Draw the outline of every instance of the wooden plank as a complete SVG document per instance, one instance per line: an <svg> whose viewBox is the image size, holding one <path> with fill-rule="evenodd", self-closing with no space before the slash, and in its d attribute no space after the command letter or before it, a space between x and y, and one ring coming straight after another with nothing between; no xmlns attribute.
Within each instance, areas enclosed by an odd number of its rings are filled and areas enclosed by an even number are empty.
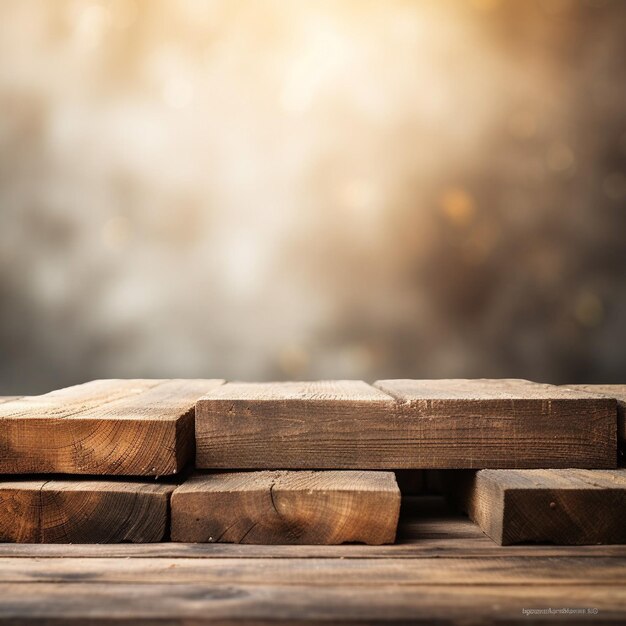
<svg viewBox="0 0 626 626"><path fill-rule="evenodd" d="M198 402L196 409L196 468L253 469L394 469L393 460L399 460L398 468L403 468L407 462L388 445L389 435L384 424L396 405L393 399L361 381L320 381L314 382L258 383L226 383L222 392L214 390Z"/></svg>
<svg viewBox="0 0 626 626"><path fill-rule="evenodd" d="M157 542L166 539L169 517L169 498L176 485L134 480L44 480L38 479L0 482L0 541L27 543L82 543Z"/></svg>
<svg viewBox="0 0 626 626"><path fill-rule="evenodd" d="M552 623L564 620L569 624L602 623L623 623L626 606L626 585L474 585L468 581L460 585L439 585L317 586L226 585L206 584L187 585L155 584L108 584L85 582L65 583L0 583L0 623L15 626L26 624L62 625L84 623L101 625L174 624L183 626L205 624L310 624L348 622L354 624L400 623L405 624L474 624L497 623L505 624ZM557 613L529 614L528 609L537 611L551 609ZM570 610L565 614L558 614L559 609Z"/></svg>
<svg viewBox="0 0 626 626"><path fill-rule="evenodd" d="M95 583L146 583L248 585L372 586L385 585L451 585L468 583L479 585L555 584L564 585L626 585L626 567L621 559L596 557L585 559L583 565L578 557L565 557L558 559L543 557L532 559L521 557L462 558L445 557L416 560L374 559L284 559L278 558L256 559L217 558L210 561L210 566L202 559L180 558L118 558L0 559L0 583L25 582L72 582L83 579Z"/></svg>
<svg viewBox="0 0 626 626"><path fill-rule="evenodd" d="M101 380L60 390L40 396L27 397L0 405L0 473L11 474L53 473L125 475L162 475L173 474L181 470L193 454L194 406L197 398L223 382L218 380Z"/></svg>
<svg viewBox="0 0 626 626"><path fill-rule="evenodd" d="M396 381L378 381L375 389L360 381L332 381L312 383L230 383L217 388L198 402L196 425L196 467L210 469L406 469L574 467L613 468L617 464L616 401L577 391L517 380L443 381Z"/></svg>
<svg viewBox="0 0 626 626"><path fill-rule="evenodd" d="M617 432L619 441L622 446L626 445L626 385L614 384L606 384L602 385L566 385L565 387L571 389L599 395L615 399L617 403L618 427Z"/></svg>
<svg viewBox="0 0 626 626"><path fill-rule="evenodd" d="M400 492L392 472L324 471L260 471L202 474L193 476L176 489L172 497L172 540L184 542L215 542L263 544L339 544L347 542L361 542L375 545L394 543L400 508Z"/></svg>
<svg viewBox="0 0 626 626"><path fill-rule="evenodd" d="M626 543L626 525L623 520L626 513L626 470L571 470L483 470L460 481L459 499L462 505L485 533L498 543L505 545L526 542L548 542L572 545Z"/></svg>
<svg viewBox="0 0 626 626"><path fill-rule="evenodd" d="M400 417L415 424L415 437L422 440L414 455L423 467L432 469L573 467L612 468L616 466L616 405L609 398L599 404L601 398L590 394L522 380L388 380L375 382L375 386L398 400Z"/></svg>

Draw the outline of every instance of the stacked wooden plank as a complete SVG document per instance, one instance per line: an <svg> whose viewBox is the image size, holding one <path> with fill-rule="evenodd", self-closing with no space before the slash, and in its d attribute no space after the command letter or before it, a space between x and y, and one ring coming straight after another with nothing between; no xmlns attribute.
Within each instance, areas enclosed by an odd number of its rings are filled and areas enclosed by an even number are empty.
<svg viewBox="0 0 626 626"><path fill-rule="evenodd" d="M35 397L0 402L0 472L20 477L0 483L0 541L160 541L170 532L173 541L259 543L393 543L401 499L393 471L402 469L404 484L425 484L423 470L480 470L452 475L457 500L495 541L622 541L614 527L586 535L556 526L552 533L516 534L505 529L526 524L517 518L548 498L549 519L571 508L572 494L561 495L567 485L575 484L586 504L599 498L606 506L581 505L570 518L588 518L593 510L608 510L621 496L610 493L609 482L622 480L617 465L617 399L594 390L540 384L519 380L382 380L370 385L361 381L333 381L270 383L232 383L219 380L97 381ZM195 472L181 479L181 471L195 463ZM67 474L48 481L45 474Z"/></svg>
<svg viewBox="0 0 626 626"><path fill-rule="evenodd" d="M297 469L373 469L530 468L553 467L610 468L616 465L616 444L615 401L582 392L516 380L435 381L393 380L376 382L373 387L359 381L335 381L308 383L225 383L200 400L196 409L196 466L200 468Z"/></svg>
<svg viewBox="0 0 626 626"><path fill-rule="evenodd" d="M35 542L152 542L166 540L169 526L169 498L176 485L167 480L156 483L154 476L175 476L193 459L195 401L223 381L219 380L101 380L56 391L40 396L10 399L0 404L0 473L20 476L0 482L0 541Z"/></svg>

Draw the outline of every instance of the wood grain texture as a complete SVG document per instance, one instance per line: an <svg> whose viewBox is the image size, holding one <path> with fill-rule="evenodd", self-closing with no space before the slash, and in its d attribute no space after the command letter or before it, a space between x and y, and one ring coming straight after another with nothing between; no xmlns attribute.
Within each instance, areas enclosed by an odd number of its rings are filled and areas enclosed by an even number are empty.
<svg viewBox="0 0 626 626"><path fill-rule="evenodd" d="M179 472L191 458L194 448L194 408L196 399L223 382L218 380L100 380L56 391L40 396L28 397L0 404L0 473L11 474L53 473L124 475L165 475Z"/></svg>
<svg viewBox="0 0 626 626"><path fill-rule="evenodd" d="M429 381L394 380L379 381L372 387L360 381L334 381L311 383L230 383L217 388L198 402L196 425L196 467L210 469L409 469L567 467L612 468L617 464L616 401L577 391L516 380L463 380Z"/></svg>
<svg viewBox="0 0 626 626"><path fill-rule="evenodd" d="M549 385L514 379L482 379L476 380L378 380L374 385L398 400L400 416L414 424L413 436L422 442L414 454L424 468L541 468L550 467L615 468L617 463L616 420L616 404L610 399L600 403L601 398L590 394Z"/></svg>
<svg viewBox="0 0 626 626"><path fill-rule="evenodd" d="M626 585L576 585L560 583L520 585L473 585L470 578L460 585L328 585L324 586L255 584L251 585L229 585L209 583L184 585L137 583L116 584L81 582L77 572L77 583L0 583L0 623L15 626L64 626L75 624L133 626L138 624L194 626L206 624L232 625L319 624L442 624L544 624L562 623L573 624L623 624L626 613ZM559 609L564 607L575 609L568 615L528 615L523 609ZM598 612L589 615L587 608Z"/></svg>
<svg viewBox="0 0 626 626"><path fill-rule="evenodd" d="M619 441L622 446L626 445L626 384L606 384L602 385L566 385L567 388L588 393L591 393L615 399L617 403L618 423L618 428L617 432Z"/></svg>
<svg viewBox="0 0 626 626"><path fill-rule="evenodd" d="M324 544L328 545L355 542L377 545L394 542L400 509L400 493L392 472L322 471L261 471L206 474L195 475L177 488L172 497L172 540L183 542L226 542L260 544Z"/></svg>
<svg viewBox="0 0 626 626"><path fill-rule="evenodd" d="M475 585L516 585L523 584L548 585L554 583L576 585L626 585L626 568L620 559L608 557L592 557L584 559L584 568L578 557L564 557L557 559L546 557L528 558L524 557L476 558L449 557L398 561L391 559L298 558L294 559L272 558L213 558L208 565L203 559L185 558L135 558L131 559L97 558L87 559L71 558L43 559L29 557L20 559L0 558L0 583L29 582L48 582L71 583L81 576L93 583L144 583L248 585L258 584L287 586L302 585L318 586L437 585L455 585L470 582Z"/></svg>
<svg viewBox="0 0 626 626"><path fill-rule="evenodd" d="M626 470L485 470L458 478L458 495L461 505L488 536L498 543L504 545L527 542L547 542L572 545L626 543Z"/></svg>
<svg viewBox="0 0 626 626"><path fill-rule="evenodd" d="M164 540L168 526L169 508L169 498L176 485L135 481L107 480L37 480L0 481L0 541L27 543L81 543L156 542Z"/></svg>
<svg viewBox="0 0 626 626"><path fill-rule="evenodd" d="M625 546L565 546L531 545L501 547L492 542L473 523L446 510L441 498L419 497L403 501L402 526L398 544L382 546L348 545L339 546L214 544L55 545L0 544L0 619L0 623L13 625L126 624L289 624L349 623L354 624L469 624L586 623L623 623L626 613ZM583 613L528 615L521 609L582 608ZM584 611L597 608L597 614Z"/></svg>

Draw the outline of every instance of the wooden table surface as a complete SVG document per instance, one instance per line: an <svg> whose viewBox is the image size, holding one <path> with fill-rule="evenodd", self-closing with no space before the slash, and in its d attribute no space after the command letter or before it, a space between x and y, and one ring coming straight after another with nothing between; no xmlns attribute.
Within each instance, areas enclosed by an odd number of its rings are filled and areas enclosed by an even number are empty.
<svg viewBox="0 0 626 626"><path fill-rule="evenodd" d="M579 547L533 546L498 547L467 519L447 511L439 498L405 498L398 543L388 546L261 546L230 544L186 544L48 545L0 544L0 624L126 624L335 623L504 623L602 623L626 621L626 546L591 546ZM570 612L528 615L523 611L539 609Z"/></svg>

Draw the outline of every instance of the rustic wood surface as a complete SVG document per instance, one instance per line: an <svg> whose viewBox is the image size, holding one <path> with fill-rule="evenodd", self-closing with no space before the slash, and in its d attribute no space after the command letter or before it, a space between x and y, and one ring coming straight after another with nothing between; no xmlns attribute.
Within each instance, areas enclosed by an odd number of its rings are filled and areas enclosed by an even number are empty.
<svg viewBox="0 0 626 626"><path fill-rule="evenodd" d="M437 380L399 380L377 381L374 385L398 400L401 416L416 421L419 434L426 440L418 451L418 457L426 462L436 455L436 462L423 467L448 468L541 468L550 467L615 468L617 463L616 420L616 405L611 398L600 404L598 395L517 379Z"/></svg>
<svg viewBox="0 0 626 626"><path fill-rule="evenodd" d="M125 480L82 480L69 479L47 480L13 480L0 483L0 541L28 543L80 543L159 542L167 539L169 498L176 485Z"/></svg>
<svg viewBox="0 0 626 626"><path fill-rule="evenodd" d="M377 382L374 388L360 381L334 381L310 383L229 383L215 389L198 402L196 425L196 467L210 469L390 469L579 467L612 468L617 465L616 400L558 387L515 380L468 380L423 381L395 380Z"/></svg>
<svg viewBox="0 0 626 626"><path fill-rule="evenodd" d="M171 504L172 515L171 536L173 541L188 542L225 542L263 544L339 544L347 542L359 542L376 545L394 542L400 507L400 493L393 473L370 471L329 471L320 472L312 471L268 471L198 474L185 481L173 494Z"/></svg>
<svg viewBox="0 0 626 626"><path fill-rule="evenodd" d="M555 470L484 470L472 475L465 474L454 480L460 503L474 521L496 542L505 545L526 542L549 542L566 545L626 543L626 525L624 521L626 509L626 470L583 470L577 469Z"/></svg>
<svg viewBox="0 0 626 626"><path fill-rule="evenodd" d="M567 385L568 388L589 393L599 394L606 397L613 398L617 401L618 417L618 438L623 447L626 442L626 385L621 384L608 384L604 385Z"/></svg>
<svg viewBox="0 0 626 626"><path fill-rule="evenodd" d="M441 499L414 498L404 501L397 545L385 546L264 546L232 544L65 545L24 545L0 544L0 624L199 624L352 623L368 624L497 623L623 623L626 616L626 546L516 546L499 548L467 519L444 510ZM582 609L581 613L549 615L526 615L523 609Z"/></svg>
<svg viewBox="0 0 626 626"><path fill-rule="evenodd" d="M164 475L179 472L192 456L194 448L194 407L196 399L223 382L218 380L100 380L56 391L40 396L32 396L0 404L0 474L60 473L105 475Z"/></svg>

